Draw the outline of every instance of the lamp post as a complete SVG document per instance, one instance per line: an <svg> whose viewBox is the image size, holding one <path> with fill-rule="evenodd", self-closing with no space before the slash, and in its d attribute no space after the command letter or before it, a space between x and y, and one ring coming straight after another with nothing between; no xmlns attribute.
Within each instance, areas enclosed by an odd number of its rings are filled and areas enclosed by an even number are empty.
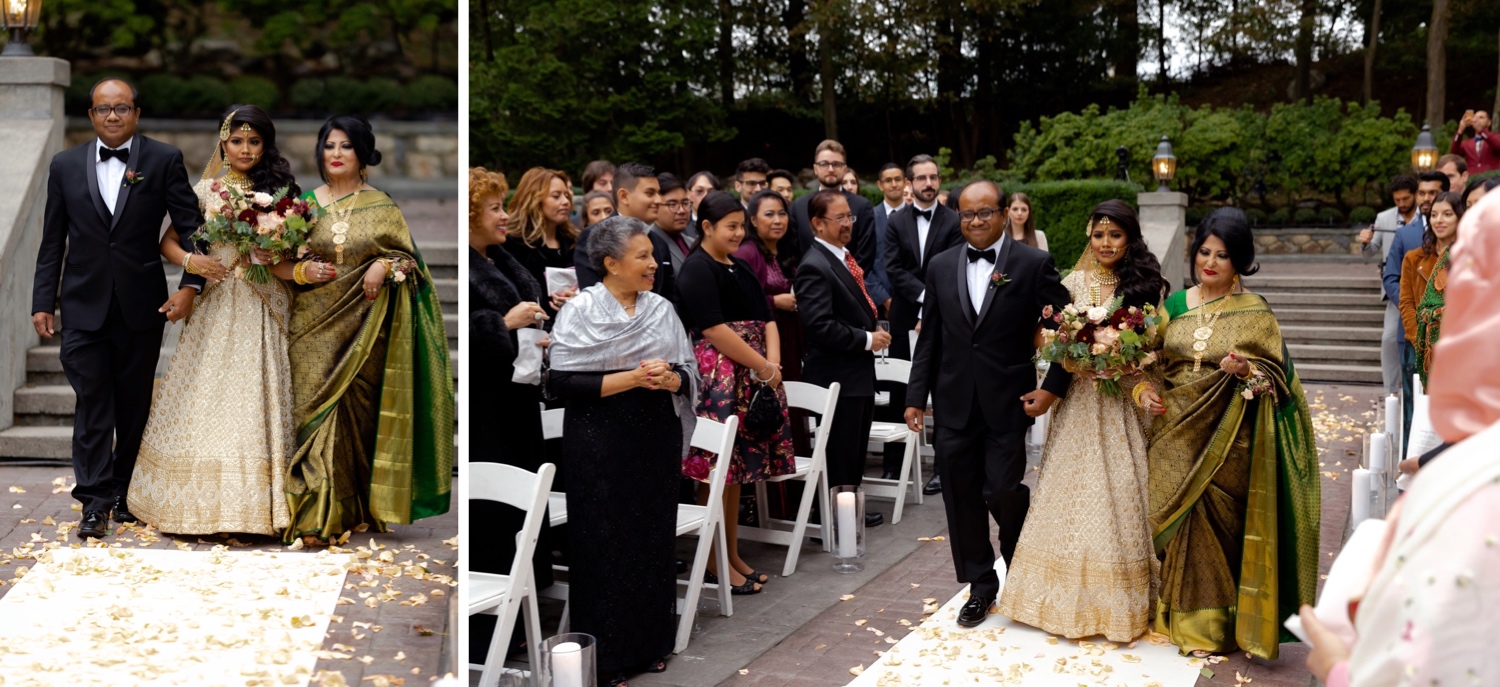
<svg viewBox="0 0 1500 687"><path fill-rule="evenodd" d="M1411 160L1413 169L1418 172L1427 172L1435 169L1439 152L1432 135L1430 125L1424 124L1411 151Z"/></svg>
<svg viewBox="0 0 1500 687"><path fill-rule="evenodd" d="M1174 178L1177 164L1177 160L1173 154L1168 135L1163 135L1152 160L1152 166L1153 174L1160 183L1157 191L1162 192L1169 191L1167 183Z"/></svg>
<svg viewBox="0 0 1500 687"><path fill-rule="evenodd" d="M0 56L34 56L34 52L26 41L28 35L37 28L41 0L0 0L0 28L10 36Z"/></svg>

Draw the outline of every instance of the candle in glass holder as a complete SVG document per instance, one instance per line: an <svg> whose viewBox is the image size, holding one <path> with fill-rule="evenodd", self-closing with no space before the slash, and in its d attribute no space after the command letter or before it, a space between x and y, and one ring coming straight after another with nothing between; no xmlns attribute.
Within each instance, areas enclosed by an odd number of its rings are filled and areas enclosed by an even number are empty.
<svg viewBox="0 0 1500 687"><path fill-rule="evenodd" d="M1362 468L1358 468L1353 471L1353 478L1351 488L1351 525L1356 527L1370 516L1372 481L1370 471Z"/></svg>
<svg viewBox="0 0 1500 687"><path fill-rule="evenodd" d="M836 495L836 505L838 530L837 545L837 555L841 558L857 558L857 541L856 524L857 520L856 505L856 494L852 492L841 492Z"/></svg>
<svg viewBox="0 0 1500 687"><path fill-rule="evenodd" d="M1385 398L1385 433L1394 437L1402 426L1402 411L1401 402L1397 395L1391 394Z"/></svg>
<svg viewBox="0 0 1500 687"><path fill-rule="evenodd" d="M551 653L552 663L552 687L582 687L584 683L582 672L582 646L576 642L564 642L554 646Z"/></svg>
<svg viewBox="0 0 1500 687"><path fill-rule="evenodd" d="M1388 448L1389 442L1385 433L1375 433L1370 436L1368 461L1369 471L1376 474L1384 474L1387 469Z"/></svg>

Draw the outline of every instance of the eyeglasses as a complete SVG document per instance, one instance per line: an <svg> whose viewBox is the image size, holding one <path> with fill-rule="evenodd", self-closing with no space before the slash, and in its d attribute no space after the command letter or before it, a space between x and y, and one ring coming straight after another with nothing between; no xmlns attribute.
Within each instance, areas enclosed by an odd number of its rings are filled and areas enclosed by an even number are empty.
<svg viewBox="0 0 1500 687"><path fill-rule="evenodd" d="M935 174L933 175L927 175L917 176L912 179L913 182L925 182L929 181L935 184L940 183L941 179L940 175Z"/></svg>
<svg viewBox="0 0 1500 687"><path fill-rule="evenodd" d="M852 224L854 221L854 214L844 214L830 217L820 217L823 219L831 221L837 224L842 224L847 223Z"/></svg>
<svg viewBox="0 0 1500 687"><path fill-rule="evenodd" d="M836 170L845 168L847 166L845 162L839 161L831 161L826 160L814 162L814 166L820 169L832 169Z"/></svg>
<svg viewBox="0 0 1500 687"><path fill-rule="evenodd" d="M963 222L971 222L977 219L980 221L988 222L998 214L1000 214L1001 210L990 208L983 208L977 211L962 211L958 213Z"/></svg>
<svg viewBox="0 0 1500 687"><path fill-rule="evenodd" d="M116 116L123 118L130 115L135 109L133 105L122 105L111 106L101 105L90 108L90 111L99 118L107 118L112 111Z"/></svg>
<svg viewBox="0 0 1500 687"><path fill-rule="evenodd" d="M691 202L687 200L683 200L681 201L668 201L663 204L666 209L670 212L687 212L691 210Z"/></svg>
<svg viewBox="0 0 1500 687"><path fill-rule="evenodd" d="M764 180L748 180L739 182L741 186L743 186L751 190L768 188L768 182Z"/></svg>

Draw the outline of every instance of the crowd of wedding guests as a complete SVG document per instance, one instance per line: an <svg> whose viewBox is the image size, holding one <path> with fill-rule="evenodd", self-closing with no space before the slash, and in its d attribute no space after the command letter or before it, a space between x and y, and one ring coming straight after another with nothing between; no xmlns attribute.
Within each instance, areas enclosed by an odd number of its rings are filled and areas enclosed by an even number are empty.
<svg viewBox="0 0 1500 687"><path fill-rule="evenodd" d="M1174 292L1145 243L1133 208L1117 200L1099 205L1088 220L1089 249L1064 279L1055 268L1028 198L983 181L945 191L936 160L924 154L879 170L880 204L864 199L840 143L829 139L812 151L818 189L797 197L795 175L752 157L724 181L706 170L682 177L638 163L591 163L582 176L583 199L575 214L572 179L564 172L537 167L523 172L513 194L502 173L470 169L470 329L474 376L493 391L475 395L474 459L508 462L529 469L555 462L570 511L567 532L545 532L535 564L539 588L548 584L555 555L569 561L571 627L599 638L599 679L615 686L641 671L664 671L673 641L675 502L708 497L707 479L720 458L729 460L724 493L729 570L710 563L708 581L724 581L737 594L757 594L772 580L739 555L735 533L742 487L795 471L795 454L807 455L806 425L786 409L783 381L842 385L826 451L830 486L857 485L865 478L869 424L880 413L918 428L931 391L938 461L928 493L944 493L959 581L974 585L959 624L978 624L997 598L988 517L1001 523L1000 553L1009 572L1001 612L1059 635L1128 641L1153 628L1186 652L1277 656L1282 621L1316 598L1320 517L1318 456L1306 401L1271 307L1241 281L1258 271L1250 222L1235 208L1220 208L1198 225L1190 249L1194 287ZM1043 307L1099 307L1116 296L1134 306L1156 305L1164 314L1158 369L1128 384L1126 398L1103 398L1087 380L1054 369L1039 389L1031 363ZM1436 358L1446 271L1463 211L1493 184L1445 194L1448 177L1428 174L1407 191L1403 177L1392 183L1399 218L1413 223L1414 197L1421 201L1421 235L1395 237L1409 244L1392 299L1424 378ZM941 328L915 347L911 333L956 325L938 315L969 307L971 339L978 343L994 287L1010 282L1000 267L1019 265L1039 276L1015 290L1024 314L1006 312L1003 352L975 344L974 366L931 362L957 345ZM977 399L1027 369L1012 408L943 421L944 378L962 366ZM1011 424L1025 425L1057 404L1035 496L1020 481L1024 460ZM877 408L873 365L879 352L911 361L918 396ZM511 383L522 328L544 329L551 371L540 385ZM743 422L732 456L718 457L687 446L697 416L723 421L733 415ZM542 406L567 408L562 442L542 442ZM514 551L499 535L474 567L503 572ZM475 512L502 534L520 527L517 513ZM577 288L549 286L547 268L573 269ZM1094 538L1067 536L1100 519L1118 525ZM969 292L953 292L944 276L966 270ZM893 478L900 462L887 455L881 475ZM481 630L471 647L481 657L487 642Z"/></svg>

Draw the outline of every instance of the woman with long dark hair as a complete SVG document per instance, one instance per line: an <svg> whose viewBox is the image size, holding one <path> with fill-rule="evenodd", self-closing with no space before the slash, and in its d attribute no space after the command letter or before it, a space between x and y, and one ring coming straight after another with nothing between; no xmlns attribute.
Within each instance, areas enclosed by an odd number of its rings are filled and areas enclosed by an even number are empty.
<svg viewBox="0 0 1500 687"><path fill-rule="evenodd" d="M1456 240L1458 225L1466 209L1460 193L1453 192L1439 194L1433 201L1422 245L1408 252L1403 261L1399 305L1408 342L1416 353L1416 368L1425 386L1431 366L1433 348L1439 338L1449 271L1449 250Z"/></svg>
<svg viewBox="0 0 1500 687"><path fill-rule="evenodd" d="M127 500L135 515L163 531L181 534L232 532L276 535L290 523L283 478L295 444L287 329L292 294L284 282L256 283L229 274L243 262L235 247L221 244L181 247L176 230L169 228L160 245L164 259L210 278L183 330L151 410ZM268 114L254 105L233 105L223 115L216 149L195 189L205 216L217 214L231 188L242 194L286 192L294 198L302 193L276 145L276 130Z"/></svg>
<svg viewBox="0 0 1500 687"><path fill-rule="evenodd" d="M1011 195L1007 211L1007 218L1010 224L1012 238L1027 245L1048 251L1048 245L1045 233L1035 229L1035 218L1031 201L1028 195L1020 191Z"/></svg>
<svg viewBox="0 0 1500 687"><path fill-rule="evenodd" d="M1078 375L1055 408L1037 484L1000 601L1001 614L1070 639L1102 634L1112 641L1129 642L1149 628L1158 570L1146 518L1147 440L1145 415L1126 397L1109 397L1097 391L1092 380ZM1074 270L1063 280L1080 312L1106 306L1120 298L1120 308L1157 306L1169 291L1158 262L1145 243L1135 209L1121 200L1108 200L1094 208L1087 229L1090 245Z"/></svg>
<svg viewBox="0 0 1500 687"><path fill-rule="evenodd" d="M571 182L565 173L536 166L526 171L518 182L507 209L511 222L508 232L510 238L502 245L532 276L545 291L549 291L545 272L548 267L573 269L576 242L580 230L568 220L573 206ZM566 300L576 294L576 288L550 294L542 303L549 316L554 315Z"/></svg>

